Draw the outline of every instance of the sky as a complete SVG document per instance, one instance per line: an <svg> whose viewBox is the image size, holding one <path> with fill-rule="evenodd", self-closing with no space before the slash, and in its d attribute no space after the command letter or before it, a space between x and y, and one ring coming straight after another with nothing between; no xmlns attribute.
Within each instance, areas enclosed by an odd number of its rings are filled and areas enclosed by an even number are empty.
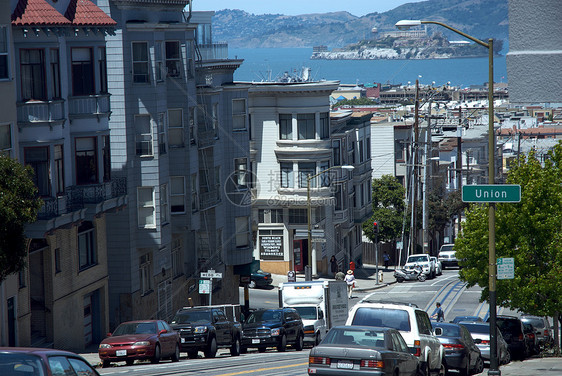
<svg viewBox="0 0 562 376"><path fill-rule="evenodd" d="M314 13L325 13L345 10L356 16L362 16L370 13L377 12L381 13L395 8L403 4L417 2L424 0L349 0L345 1L337 0L289 0L279 1L257 0L193 0L193 10L202 11L229 9L238 9L243 10L249 13L260 14L270 13L274 14L295 15Z"/></svg>

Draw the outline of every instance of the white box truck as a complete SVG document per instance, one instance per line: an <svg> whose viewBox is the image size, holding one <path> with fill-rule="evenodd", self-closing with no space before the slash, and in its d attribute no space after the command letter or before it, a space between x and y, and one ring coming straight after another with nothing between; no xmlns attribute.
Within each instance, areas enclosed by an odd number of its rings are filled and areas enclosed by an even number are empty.
<svg viewBox="0 0 562 376"><path fill-rule="evenodd" d="M348 313L348 305L347 286L344 281L308 281L306 282L291 282L279 284L279 298L280 306L285 307L290 307L296 309L302 318L305 335L304 341L308 344L316 345L323 339L329 329L338 325L345 325Z"/></svg>

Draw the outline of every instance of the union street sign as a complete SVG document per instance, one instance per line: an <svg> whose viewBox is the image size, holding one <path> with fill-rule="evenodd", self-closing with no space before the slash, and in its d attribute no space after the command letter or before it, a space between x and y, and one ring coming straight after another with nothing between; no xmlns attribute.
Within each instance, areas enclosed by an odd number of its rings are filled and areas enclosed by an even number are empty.
<svg viewBox="0 0 562 376"><path fill-rule="evenodd" d="M521 185L493 184L495 185L466 185L462 186L462 202L497 202L499 203L520 202L521 198Z"/></svg>

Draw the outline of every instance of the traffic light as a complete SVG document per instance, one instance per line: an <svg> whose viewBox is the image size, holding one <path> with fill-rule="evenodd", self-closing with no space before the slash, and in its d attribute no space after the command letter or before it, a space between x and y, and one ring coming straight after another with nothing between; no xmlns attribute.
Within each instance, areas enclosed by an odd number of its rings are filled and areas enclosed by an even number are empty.
<svg viewBox="0 0 562 376"><path fill-rule="evenodd" d="M379 232L379 225L378 221L374 221L373 224L373 229L375 234L378 234Z"/></svg>

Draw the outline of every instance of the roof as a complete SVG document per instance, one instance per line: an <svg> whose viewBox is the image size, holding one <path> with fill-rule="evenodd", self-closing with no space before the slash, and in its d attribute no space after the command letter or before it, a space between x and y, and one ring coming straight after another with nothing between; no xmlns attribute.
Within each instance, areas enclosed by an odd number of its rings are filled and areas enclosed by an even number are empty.
<svg viewBox="0 0 562 376"><path fill-rule="evenodd" d="M17 4L11 16L12 25L18 26L37 25L80 26L115 26L117 23L90 0L70 0L69 4L64 15L62 14L45 0L18 0Z"/></svg>

